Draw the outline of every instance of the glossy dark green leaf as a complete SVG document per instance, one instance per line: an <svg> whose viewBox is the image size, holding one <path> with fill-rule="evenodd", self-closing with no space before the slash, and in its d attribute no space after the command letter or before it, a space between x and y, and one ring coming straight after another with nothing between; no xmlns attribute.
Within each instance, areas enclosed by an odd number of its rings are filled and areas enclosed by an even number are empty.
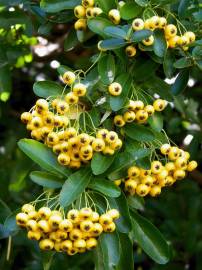
<svg viewBox="0 0 202 270"><path fill-rule="evenodd" d="M110 38L112 39L107 39L100 42L100 47L105 50L111 50L118 49L123 47L127 44L125 40L124 39L116 38Z"/></svg>
<svg viewBox="0 0 202 270"><path fill-rule="evenodd" d="M202 22L202 12L200 9L200 11L193 13L194 19L198 22Z"/></svg>
<svg viewBox="0 0 202 270"><path fill-rule="evenodd" d="M119 83L120 83L122 87L122 91L121 95L117 96L110 96L110 106L113 111L117 111L121 109L125 103L129 92L131 87L132 82L132 78L131 78L130 74L126 73L123 73L114 80Z"/></svg>
<svg viewBox="0 0 202 270"><path fill-rule="evenodd" d="M130 137L132 139L142 142L149 142L153 140L154 140L155 137L151 129L147 127L137 124L129 124L131 125L127 125L124 129L128 137Z"/></svg>
<svg viewBox="0 0 202 270"><path fill-rule="evenodd" d="M115 157L115 155L104 155L100 153L97 153L93 155L93 158L91 162L91 167L94 175L99 175L103 173L109 168L113 161Z"/></svg>
<svg viewBox="0 0 202 270"><path fill-rule="evenodd" d="M119 233L118 236L119 234L120 248L120 259L116 269L119 270L128 269L126 270L132 269L130 270L134 269L134 261L133 250L133 246L131 240L128 235L123 233Z"/></svg>
<svg viewBox="0 0 202 270"><path fill-rule="evenodd" d="M193 63L192 59L187 57L182 57L184 58L181 58L174 63L174 67L177 68L181 69L182 68L189 67L193 65Z"/></svg>
<svg viewBox="0 0 202 270"><path fill-rule="evenodd" d="M97 2L99 7L106 13L107 13L112 9L116 7L115 1L113 0L98 0L95 2Z"/></svg>
<svg viewBox="0 0 202 270"><path fill-rule="evenodd" d="M120 247L119 238L117 232L112 232L114 233L104 233L100 236L98 241L102 251L103 255L105 268L103 269L111 269L118 264L120 256Z"/></svg>
<svg viewBox="0 0 202 270"><path fill-rule="evenodd" d="M130 195L132 196L127 196L127 201L130 209L135 210L139 210L144 211L144 207L145 209L144 205L145 201L144 203L144 198L137 195Z"/></svg>
<svg viewBox="0 0 202 270"><path fill-rule="evenodd" d="M119 187L118 187L112 182L111 181L100 178L99 179L95 178L93 178L88 186L88 188L98 191L102 193L107 196L113 197L117 197L120 196L121 192Z"/></svg>
<svg viewBox="0 0 202 270"><path fill-rule="evenodd" d="M131 144L130 146L130 152L125 152L118 154L109 170L108 178L111 180L116 180L125 176L126 174L126 170L132 165L134 165L137 160L145 157L151 154L149 149L142 149L134 150L133 146Z"/></svg>
<svg viewBox="0 0 202 270"><path fill-rule="evenodd" d="M153 32L149 30L140 30L135 32L134 32L131 37L131 41L134 42L138 43L139 42L149 37L153 34Z"/></svg>
<svg viewBox="0 0 202 270"><path fill-rule="evenodd" d="M127 3L122 6L120 10L121 18L125 20L128 20L134 18L142 11L142 7L133 2L134 3L130 2L132 3Z"/></svg>
<svg viewBox="0 0 202 270"><path fill-rule="evenodd" d="M121 194L122 195L117 198L108 198L109 203L111 208L114 208L118 210L120 214L120 218L117 220L115 222L117 226L117 230L120 232L124 233L128 233L131 231L132 227L132 225L129 210L126 198L124 194L125 193L121 193Z"/></svg>
<svg viewBox="0 0 202 270"><path fill-rule="evenodd" d="M95 270L104 270L102 269L110 270L110 269L108 266L107 269L105 265L104 264L104 255L102 249L101 243L99 241L98 244L96 248L95 250L94 248L93 255L93 259L95 266Z"/></svg>
<svg viewBox="0 0 202 270"><path fill-rule="evenodd" d="M178 75L174 83L171 88L172 94L174 95L178 95L183 92L187 85L189 78L189 70L187 69L185 69L181 71Z"/></svg>
<svg viewBox="0 0 202 270"><path fill-rule="evenodd" d="M108 26L110 27L106 27L104 30L104 31L106 34L107 35L113 38L116 38L125 39L127 35L126 30L125 32L122 28L115 26Z"/></svg>
<svg viewBox="0 0 202 270"><path fill-rule="evenodd" d="M83 168L85 169L80 169L79 171L74 173L68 177L68 178L65 182L60 193L59 200L61 206L65 207L69 205L74 202L85 189L88 185L91 179L92 175L91 170L88 168Z"/></svg>
<svg viewBox="0 0 202 270"><path fill-rule="evenodd" d="M44 187L53 189L60 188L61 188L64 182L61 178L53 174L41 171L32 171L30 175L31 180L37 184Z"/></svg>
<svg viewBox="0 0 202 270"><path fill-rule="evenodd" d="M180 0L180 2L178 8L178 13L180 18L185 18L187 14L187 11L190 5L190 0Z"/></svg>
<svg viewBox="0 0 202 270"><path fill-rule="evenodd" d="M154 51L155 54L160 57L164 57L167 49L167 45L164 34L161 30L159 30L154 32L154 43L153 47Z"/></svg>
<svg viewBox="0 0 202 270"><path fill-rule="evenodd" d="M151 223L146 219L137 213L135 211L132 215L133 221L133 231L135 238L140 246L145 252L149 256L157 263L161 264L165 264L169 261L170 255L169 245L168 244L158 229Z"/></svg>
<svg viewBox="0 0 202 270"><path fill-rule="evenodd" d="M153 129L158 132L160 132L163 128L163 118L162 113L155 112L157 113L153 114L150 118L149 116L148 122L152 129Z"/></svg>
<svg viewBox="0 0 202 270"><path fill-rule="evenodd" d="M114 81L115 74L116 70L114 57L110 54L106 54L99 60L98 65L98 71L101 78L101 80L104 84L108 85Z"/></svg>
<svg viewBox="0 0 202 270"><path fill-rule="evenodd" d="M41 8L45 11L49 13L54 13L59 12L66 9L72 9L76 6L80 4L80 0L41 0L40 3Z"/></svg>
<svg viewBox="0 0 202 270"><path fill-rule="evenodd" d="M143 7L146 7L147 6L149 1L147 0L135 0L135 2L139 5Z"/></svg>
<svg viewBox="0 0 202 270"><path fill-rule="evenodd" d="M104 29L109 26L113 26L113 23L107 19L100 17L96 17L98 18L95 18L88 20L88 26L91 31L103 37L106 37L106 34L104 33Z"/></svg>
<svg viewBox="0 0 202 270"><path fill-rule="evenodd" d="M61 174L67 177L70 173L70 171L66 168L58 163L57 158L57 157L48 146L45 145L41 143L31 139L21 139L18 143L19 148L29 157L41 167L46 170L53 173Z"/></svg>
<svg viewBox="0 0 202 270"><path fill-rule="evenodd" d="M172 49L168 49L166 52L165 56L164 57L163 66L164 72L167 78L171 79L172 78L175 71L175 69L173 65L173 64L175 61L175 57L172 51Z"/></svg>
<svg viewBox="0 0 202 270"><path fill-rule="evenodd" d="M39 81L35 83L33 87L33 90L36 95L40 97L46 98L50 96L58 96L62 94L63 89L64 88L57 83L52 81Z"/></svg>
<svg viewBox="0 0 202 270"><path fill-rule="evenodd" d="M64 46L64 50L66 51L70 51L76 47L79 43L75 29L71 29L68 34L66 38L65 37Z"/></svg>

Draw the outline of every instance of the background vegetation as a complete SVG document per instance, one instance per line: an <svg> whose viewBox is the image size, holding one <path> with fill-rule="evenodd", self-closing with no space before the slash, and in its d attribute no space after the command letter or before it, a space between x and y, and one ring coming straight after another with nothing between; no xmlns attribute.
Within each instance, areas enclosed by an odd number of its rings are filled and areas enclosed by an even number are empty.
<svg viewBox="0 0 202 270"><path fill-rule="evenodd" d="M12 0L6 1L0 0L0 199L0 250L1 254L0 261L0 269L31 270L38 269L58 269L93 269L92 253L72 258L61 255L54 256L50 267L49 262L49 256L39 251L37 245L26 239L25 233L14 230L15 226L12 220L5 219L24 203L33 199L42 189L31 182L29 178L29 172L38 167L17 148L17 141L21 138L26 137L27 133L19 118L21 113L29 109L36 99L32 91L32 86L35 81L46 79L59 80L56 70L59 64L65 65L75 68L85 68L91 65L91 57L97 50L96 46L97 38L89 34L83 44L78 41L72 28L74 16L72 10L63 8L68 3L77 1L46 1ZM200 165L198 170L190 175L187 179L164 191L159 198L151 199L146 199L144 203L139 200L139 210L159 228L172 247L172 254L170 262L166 265L159 266L155 263L136 245L134 247L135 269L170 269L174 270L187 269L202 269L202 203L201 190L202 178ZM201 41L195 54L198 62L188 65L189 74L180 91L175 97L171 105L163 114L164 126L170 138L180 146L190 151L191 157L201 163L202 157L201 145L202 135L202 127L201 123L202 113L201 107L202 93L202 79L201 75L202 59ZM196 30L200 40L201 32L200 24L202 20L202 13L199 1L166 1L162 0L157 2L179 16L183 23L190 26L192 30ZM12 234L12 241L10 250L8 237ZM142 4L155 1L134 1ZM167 82L173 84L172 77ZM147 74L147 68L143 71ZM159 76L163 76L159 70Z"/></svg>

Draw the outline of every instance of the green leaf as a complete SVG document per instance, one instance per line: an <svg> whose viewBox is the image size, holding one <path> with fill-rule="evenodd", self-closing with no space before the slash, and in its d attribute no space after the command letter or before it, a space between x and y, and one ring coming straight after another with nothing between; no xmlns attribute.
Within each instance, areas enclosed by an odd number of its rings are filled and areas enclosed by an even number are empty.
<svg viewBox="0 0 202 270"><path fill-rule="evenodd" d="M68 176L70 172L68 169L58 163L56 155L54 154L50 148L42 143L36 141L31 139L21 139L18 143L19 148L29 157L42 168L50 172L65 175L63 176Z"/></svg>
<svg viewBox="0 0 202 270"><path fill-rule="evenodd" d="M117 232L112 232L114 233L104 233L100 235L98 242L101 247L103 255L105 268L103 269L111 269L118 264L120 256L120 247L119 238Z"/></svg>
<svg viewBox="0 0 202 270"><path fill-rule="evenodd" d="M151 223L146 219L135 212L133 212L132 216L134 225L133 228L133 232L138 243L148 256L149 256L157 263L161 264L165 264L169 261L170 255L170 253L169 246L164 238L157 228Z"/></svg>
<svg viewBox="0 0 202 270"><path fill-rule="evenodd" d="M106 34L104 33L104 29L109 26L113 26L113 23L107 19L100 17L96 17L98 18L89 19L88 22L88 26L91 31L103 37L106 37Z"/></svg>
<svg viewBox="0 0 202 270"><path fill-rule="evenodd" d="M142 142L149 142L155 139L155 137L151 129L147 127L143 126L139 124L128 124L124 129L128 137L130 137L132 139Z"/></svg>
<svg viewBox="0 0 202 270"><path fill-rule="evenodd" d="M100 42L100 47L105 50L111 50L118 49L123 47L127 44L125 40L124 39L116 38L110 38L112 39L107 39Z"/></svg>
<svg viewBox="0 0 202 270"><path fill-rule="evenodd" d="M165 56L164 57L163 66L164 72L167 78L171 79L173 77L175 70L174 66L173 65L174 61L175 63L175 57L172 51L172 49L168 49L166 52Z"/></svg>
<svg viewBox="0 0 202 270"><path fill-rule="evenodd" d="M133 250L133 246L131 241L128 235L123 233L119 233L119 237L121 250L120 251L120 259L118 264L116 270L121 270L125 269L130 270L134 269L134 261Z"/></svg>
<svg viewBox="0 0 202 270"><path fill-rule="evenodd" d="M100 153L95 153L91 162L91 167L94 175L99 175L103 173L109 168L113 161L115 157L115 155L104 155Z"/></svg>
<svg viewBox="0 0 202 270"><path fill-rule="evenodd" d="M46 98L50 96L58 96L62 94L63 89L64 88L57 83L52 81L38 81L40 82L36 82L33 87L33 90L36 95L40 97Z"/></svg>
<svg viewBox="0 0 202 270"><path fill-rule="evenodd" d="M202 22L202 12L200 9L200 11L193 13L194 19L199 22Z"/></svg>
<svg viewBox="0 0 202 270"><path fill-rule="evenodd" d="M127 33L122 29L120 27L112 26L108 26L110 27L106 27L104 30L104 31L106 34L107 35L111 37L116 38L125 39L127 37Z"/></svg>
<svg viewBox="0 0 202 270"><path fill-rule="evenodd" d="M148 122L152 129L153 129L158 132L160 132L163 128L163 118L162 113L155 112L155 114L153 114L150 118L149 116Z"/></svg>
<svg viewBox="0 0 202 270"><path fill-rule="evenodd" d="M186 17L188 8L189 8L190 4L190 0L181 0L178 7L178 14L181 19Z"/></svg>
<svg viewBox="0 0 202 270"><path fill-rule="evenodd" d="M103 13L107 13L112 9L116 7L115 1L113 0L99 0L95 1L97 2L99 7L105 12Z"/></svg>
<svg viewBox="0 0 202 270"><path fill-rule="evenodd" d="M63 76L65 72L70 71L74 71L72 69L67 66L61 65L57 68L58 73L62 76Z"/></svg>
<svg viewBox="0 0 202 270"><path fill-rule="evenodd" d="M109 170L108 178L111 180L116 180L121 178L125 176L126 175L126 171L130 166L134 165L137 160L145 157L151 154L149 149L142 149L134 150L134 148L131 144L130 151L132 152L125 152L118 154ZM130 143L128 142L127 142L128 144Z"/></svg>
<svg viewBox="0 0 202 270"><path fill-rule="evenodd" d="M44 187L53 189L60 188L61 188L64 182L62 179L57 176L53 174L41 171L32 171L30 175L31 180L37 184Z"/></svg>
<svg viewBox="0 0 202 270"><path fill-rule="evenodd" d="M104 270L102 269L110 270L109 267L107 269L106 266L104 264L104 257L103 257L104 255L102 249L101 243L99 241L98 244L96 248L95 250L94 248L93 254L93 258L95 265L95 270Z"/></svg>
<svg viewBox="0 0 202 270"><path fill-rule="evenodd" d="M73 27L69 32L66 38L65 37L64 46L64 50L66 51L70 51L76 47L79 43L77 36L76 31Z"/></svg>
<svg viewBox="0 0 202 270"><path fill-rule="evenodd" d="M115 73L116 70L114 57L110 54L109 55L105 55L99 60L98 65L98 71L102 82L107 85L113 82L114 81Z"/></svg>
<svg viewBox="0 0 202 270"><path fill-rule="evenodd" d="M145 208L144 207L145 201L144 203L144 198L137 195L130 195L132 196L127 196L127 201L130 209L135 210L139 210L144 211Z"/></svg>
<svg viewBox="0 0 202 270"><path fill-rule="evenodd" d="M143 7L146 7L148 4L148 0L135 0L135 2L139 5Z"/></svg>
<svg viewBox="0 0 202 270"><path fill-rule="evenodd" d="M192 59L187 57L182 57L184 58L181 58L174 63L174 67L177 68L181 69L182 68L189 67L193 65L193 63Z"/></svg>
<svg viewBox="0 0 202 270"><path fill-rule="evenodd" d="M149 30L140 30L135 32L134 32L131 37L131 41L134 42L138 43L139 42L140 42L145 39L149 37L153 34L153 32Z"/></svg>
<svg viewBox="0 0 202 270"><path fill-rule="evenodd" d="M120 9L121 18L125 20L133 19L134 18L142 11L142 7L138 5L135 3L127 3L123 5Z"/></svg>
<svg viewBox="0 0 202 270"><path fill-rule="evenodd" d="M189 78L189 69L185 69L181 71L178 75L176 79L174 84L172 85L171 90L173 95L178 95L183 92L187 85Z"/></svg>
<svg viewBox="0 0 202 270"><path fill-rule="evenodd" d="M159 30L154 32L154 46L153 44L154 52L155 54L160 57L164 57L167 49L167 45L164 34L162 31Z"/></svg>
<svg viewBox="0 0 202 270"><path fill-rule="evenodd" d="M121 192L119 187L118 187L112 182L111 181L100 178L101 179L93 178L88 186L88 188L98 191L102 193L107 196L113 197L117 197L120 196Z"/></svg>
<svg viewBox="0 0 202 270"><path fill-rule="evenodd" d="M85 189L88 185L91 179L92 175L91 170L88 168L84 168L69 176L67 180L65 182L60 193L59 200L60 203L62 207L65 207L69 205L74 202Z"/></svg>
<svg viewBox="0 0 202 270"><path fill-rule="evenodd" d="M122 88L122 92L121 95L117 96L110 96L110 106L113 111L117 111L121 109L125 103L129 92L131 87L132 82L132 78L131 78L130 74L126 73L124 73L117 77L115 81L121 84Z"/></svg>
<svg viewBox="0 0 202 270"><path fill-rule="evenodd" d="M119 219L115 221L117 228L118 231L124 233L128 233L130 232L132 227L130 215L128 206L126 198L123 192L122 191L121 196L120 196L117 198L110 198L109 196L108 200L111 208L114 208L118 210L120 214L120 218Z"/></svg>
<svg viewBox="0 0 202 270"><path fill-rule="evenodd" d="M12 82L11 71L8 65L7 65L0 67L0 93L3 92L5 92L10 93L12 90Z"/></svg>
<svg viewBox="0 0 202 270"><path fill-rule="evenodd" d="M41 0L40 5L41 8L45 11L49 13L54 13L59 12L66 9L72 9L76 6L80 4L80 0Z"/></svg>

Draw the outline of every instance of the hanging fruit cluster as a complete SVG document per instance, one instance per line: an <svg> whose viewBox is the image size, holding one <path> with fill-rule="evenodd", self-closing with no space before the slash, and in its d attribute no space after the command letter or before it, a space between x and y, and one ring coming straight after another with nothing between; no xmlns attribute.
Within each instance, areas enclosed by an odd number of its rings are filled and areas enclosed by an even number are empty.
<svg viewBox="0 0 202 270"><path fill-rule="evenodd" d="M166 100L158 99L153 102L153 105L146 105L140 100L129 100L129 103L126 108L128 110L126 111L125 111L123 115L116 115L114 118L114 124L119 127L123 127L126 123L136 122L142 124L146 123L148 118L153 115L155 111L159 112L164 110L167 104L167 102Z"/></svg>
<svg viewBox="0 0 202 270"><path fill-rule="evenodd" d="M116 184L120 186L123 181L125 191L132 195L136 194L143 197L147 195L151 195L153 197L158 196L161 192L161 188L173 185L176 181L181 180L186 177L186 172L190 172L197 168L197 162L193 160L189 161L190 157L189 153L169 144L163 144L160 149L161 154L165 156L165 160L163 161L155 160L151 162L151 167L148 171L137 166L133 166L128 169L128 174L126 179L121 180L117 180Z"/></svg>
<svg viewBox="0 0 202 270"><path fill-rule="evenodd" d="M16 215L16 223L21 227L27 229L27 237L31 240L35 240L39 242L40 249L48 251L50 250L54 250L58 252L65 252L69 255L74 255L77 253L83 253L96 247L98 238L103 232L108 233L115 231L116 227L114 220L119 219L119 212L115 209L111 209L101 215L90 207L86 207L79 209L70 209L65 215L64 211L54 210L46 206L42 207L36 211L35 207L31 204L26 204L22 206L22 211Z"/></svg>
<svg viewBox="0 0 202 270"><path fill-rule="evenodd" d="M76 78L75 73L69 71L64 73L63 80L66 84L66 85L71 87L71 91L56 98L49 97L49 100L41 99L37 100L35 105L30 112L24 112L21 116L21 121L27 125L27 129L31 131L31 137L36 140L42 141L51 148L58 156L58 162L63 165L75 169L80 168L82 164L85 164L91 160L94 152L101 152L105 155L113 155L116 151L122 147L122 142L116 132L103 129L94 130L95 137L93 134L90 135L84 132L79 132L79 114L80 116L78 101L79 103L79 97L83 97L86 93L87 89L85 85L79 82L75 82ZM76 121L71 126L70 114L73 107L76 111Z"/></svg>

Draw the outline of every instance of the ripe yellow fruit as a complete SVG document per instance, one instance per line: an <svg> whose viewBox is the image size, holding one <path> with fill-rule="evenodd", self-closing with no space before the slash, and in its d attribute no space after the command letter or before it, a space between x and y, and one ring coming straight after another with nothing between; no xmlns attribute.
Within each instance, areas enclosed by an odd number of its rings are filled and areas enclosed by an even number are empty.
<svg viewBox="0 0 202 270"><path fill-rule="evenodd" d="M87 27L87 23L86 19L79 19L75 22L74 26L75 30L80 31L85 31Z"/></svg>
<svg viewBox="0 0 202 270"><path fill-rule="evenodd" d="M49 239L44 239L40 241L39 244L40 249L45 250L52 250L54 247L54 242Z"/></svg>
<svg viewBox="0 0 202 270"><path fill-rule="evenodd" d="M68 154L64 153L60 153L58 156L58 162L62 165L66 166L69 165L70 161L70 156Z"/></svg>
<svg viewBox="0 0 202 270"><path fill-rule="evenodd" d="M161 187L158 185L154 185L153 188L152 186L149 192L149 193L152 197L156 197L156 196L160 195L161 191Z"/></svg>
<svg viewBox="0 0 202 270"><path fill-rule="evenodd" d="M136 189L137 185L137 182L133 179L129 179L125 181L125 187L126 191L128 191L131 195L135 194Z"/></svg>
<svg viewBox="0 0 202 270"><path fill-rule="evenodd" d="M167 105L167 102L166 101L161 99L158 99L154 101L153 106L155 110L156 111L160 111L164 110Z"/></svg>
<svg viewBox="0 0 202 270"><path fill-rule="evenodd" d="M179 37L178 41L178 45L183 47L189 44L189 38L188 37L184 35L184 36Z"/></svg>
<svg viewBox="0 0 202 270"><path fill-rule="evenodd" d="M188 163L187 170L188 171L190 172L196 169L198 165L196 161L192 160L194 161L191 161Z"/></svg>
<svg viewBox="0 0 202 270"><path fill-rule="evenodd" d="M62 250L65 251L71 250L73 246L73 242L70 240L66 240L62 242L61 245Z"/></svg>
<svg viewBox="0 0 202 270"><path fill-rule="evenodd" d="M150 189L150 187L145 184L138 184L136 188L136 192L139 196L143 197L147 195L149 193Z"/></svg>
<svg viewBox="0 0 202 270"><path fill-rule="evenodd" d="M163 167L162 168L162 163L158 161L153 161L151 164L151 172L154 174L158 174L162 171Z"/></svg>
<svg viewBox="0 0 202 270"><path fill-rule="evenodd" d="M116 115L114 118L114 124L119 127L123 127L125 125L125 121L122 115Z"/></svg>
<svg viewBox="0 0 202 270"><path fill-rule="evenodd" d="M67 219L65 219L61 221L59 225L59 229L66 232L70 232L73 228L73 225L71 221Z"/></svg>
<svg viewBox="0 0 202 270"><path fill-rule="evenodd" d="M154 37L152 34L151 36L143 40L142 43L146 46L151 46L154 42Z"/></svg>
<svg viewBox="0 0 202 270"><path fill-rule="evenodd" d="M144 109L145 113L146 111L148 115L149 116L153 115L155 111L153 106L151 105L146 105Z"/></svg>
<svg viewBox="0 0 202 270"><path fill-rule="evenodd" d="M71 85L75 82L76 78L76 74L75 76L74 72L68 71L64 73L62 77L65 84L66 83L67 85Z"/></svg>
<svg viewBox="0 0 202 270"><path fill-rule="evenodd" d="M38 227L41 232L46 233L50 232L51 230L50 226L47 220L39 220L38 223Z"/></svg>
<svg viewBox="0 0 202 270"><path fill-rule="evenodd" d="M36 108L37 112L46 111L48 111L49 107L49 106L48 102L44 99L38 99L36 103Z"/></svg>
<svg viewBox="0 0 202 270"><path fill-rule="evenodd" d="M86 207L81 209L80 208L79 214L79 218L82 220L90 219L92 216L93 211L92 210L91 208Z"/></svg>
<svg viewBox="0 0 202 270"><path fill-rule="evenodd" d="M171 48L175 48L178 44L179 46L179 41L180 37L176 35L177 36L172 37L169 39L168 40L168 46Z"/></svg>
<svg viewBox="0 0 202 270"><path fill-rule="evenodd" d="M165 30L165 33L166 37L170 38L176 36L177 34L177 29L175 25L171 24L170 24L166 26L164 32Z"/></svg>
<svg viewBox="0 0 202 270"><path fill-rule="evenodd" d="M52 229L58 229L61 222L62 222L62 218L61 215L56 214L52 214L49 219L48 221Z"/></svg>
<svg viewBox="0 0 202 270"><path fill-rule="evenodd" d="M73 92L76 96L81 97L81 96L85 96L87 89L87 88L84 84L80 83L78 83L74 85L73 88Z"/></svg>
<svg viewBox="0 0 202 270"><path fill-rule="evenodd" d="M196 37L194 33L190 31L187 32L183 35L186 36L188 38L189 42L189 43L193 43L195 41Z"/></svg>
<svg viewBox="0 0 202 270"><path fill-rule="evenodd" d="M136 116L135 112L131 111L126 111L128 112L125 112L123 116L124 122L128 122L129 123L134 121L136 117Z"/></svg>
<svg viewBox="0 0 202 270"><path fill-rule="evenodd" d="M147 29L151 30L152 31L156 29L154 28L150 18L148 19L144 22L144 28Z"/></svg>
<svg viewBox="0 0 202 270"><path fill-rule="evenodd" d="M154 29L159 28L160 20L159 16L154 16L149 19L150 21L150 26Z"/></svg>
<svg viewBox="0 0 202 270"><path fill-rule="evenodd" d="M41 237L41 235L40 231L28 231L27 235L28 239L33 240L39 241Z"/></svg>
<svg viewBox="0 0 202 270"><path fill-rule="evenodd" d="M82 0L82 3L83 7L88 8L89 7L93 7L95 3L95 1L93 0Z"/></svg>
<svg viewBox="0 0 202 270"><path fill-rule="evenodd" d="M120 216L120 214L118 210L116 209L112 209L108 211L107 214L109 214L112 218L113 219L118 219Z"/></svg>
<svg viewBox="0 0 202 270"><path fill-rule="evenodd" d="M119 96L120 95L122 91L122 87L119 83L115 82L113 82L113 83L109 85L108 90L111 95L115 96Z"/></svg>
<svg viewBox="0 0 202 270"><path fill-rule="evenodd" d="M93 12L93 8L92 7L88 7L86 10L86 17L88 18L92 18L93 17L92 10Z"/></svg>
<svg viewBox="0 0 202 270"><path fill-rule="evenodd" d="M40 218L44 219L48 219L50 216L52 211L51 210L49 207L42 207L38 210L38 214Z"/></svg>
<svg viewBox="0 0 202 270"><path fill-rule="evenodd" d="M121 19L120 13L119 10L115 9L111 9L113 10L110 10L108 14L109 18L114 24L118 25L120 23Z"/></svg>
<svg viewBox="0 0 202 270"><path fill-rule="evenodd" d="M26 224L26 226L28 230L33 231L33 232L38 230L38 225L36 221L34 220L28 220Z"/></svg>
<svg viewBox="0 0 202 270"><path fill-rule="evenodd" d="M92 237L86 240L86 246L87 250L91 250L95 248L97 245L98 244L96 238L92 238Z"/></svg>
<svg viewBox="0 0 202 270"><path fill-rule="evenodd" d="M134 57L136 55L137 51L135 47L131 45L129 46L127 46L125 50L126 53L128 57Z"/></svg>
<svg viewBox="0 0 202 270"><path fill-rule="evenodd" d="M91 232L91 231L93 228L93 222L89 220L83 220L85 221L81 221L80 226L81 231L84 232Z"/></svg>
<svg viewBox="0 0 202 270"><path fill-rule="evenodd" d="M104 231L110 233L115 231L116 227L115 223L113 222L110 223L105 225L104 224L103 229Z"/></svg>
<svg viewBox="0 0 202 270"><path fill-rule="evenodd" d="M163 155L167 155L169 152L171 148L170 144L163 144L160 149L160 150Z"/></svg>
<svg viewBox="0 0 202 270"><path fill-rule="evenodd" d="M139 177L140 173L140 171L138 167L134 166L133 166L129 168L127 172L128 173L128 177L134 179L132 178L136 178Z"/></svg>
<svg viewBox="0 0 202 270"><path fill-rule="evenodd" d="M95 7L93 8L92 9L92 16L95 17L99 15L103 12L101 8Z"/></svg>
<svg viewBox="0 0 202 270"><path fill-rule="evenodd" d="M72 223L76 223L79 219L79 211L76 209L72 209L67 213L67 217Z"/></svg>
<svg viewBox="0 0 202 270"><path fill-rule="evenodd" d="M28 124L32 119L32 114L28 112L25 112L21 114L21 120L24 124Z"/></svg>
<svg viewBox="0 0 202 270"><path fill-rule="evenodd" d="M96 137L92 143L92 147L94 151L99 152L103 151L105 147L105 141L104 143L103 139L97 138Z"/></svg>
<svg viewBox="0 0 202 270"><path fill-rule="evenodd" d="M81 5L79 5L75 7L74 10L74 14L78 19L83 18L85 18L86 13L86 9Z"/></svg>
<svg viewBox="0 0 202 270"><path fill-rule="evenodd" d="M147 112L144 110L138 110L136 113L136 119L139 123L143 123L146 122L146 121L148 118L149 117Z"/></svg>
<svg viewBox="0 0 202 270"><path fill-rule="evenodd" d="M73 92L69 92L65 97L65 101L69 104L77 104L79 100L78 96L74 93Z"/></svg>
<svg viewBox="0 0 202 270"><path fill-rule="evenodd" d="M110 215L106 213L107 214L102 214L99 219L99 223L103 226L105 226L111 223L113 222L111 221L113 221L111 216Z"/></svg>
<svg viewBox="0 0 202 270"><path fill-rule="evenodd" d="M168 154L169 159L173 161L174 160L176 160L179 156L180 152L178 147L171 147Z"/></svg>
<svg viewBox="0 0 202 270"><path fill-rule="evenodd" d="M133 20L132 25L133 30L136 31L143 30L144 28L144 22L141 18L137 18Z"/></svg>
<svg viewBox="0 0 202 270"><path fill-rule="evenodd" d="M69 237L71 240L75 240L82 239L82 234L81 230L75 228L69 233Z"/></svg>
<svg viewBox="0 0 202 270"><path fill-rule="evenodd" d="M166 24L167 26L167 21L165 17L160 17L159 20L159 28L162 28L160 29L165 28Z"/></svg>
<svg viewBox="0 0 202 270"><path fill-rule="evenodd" d="M181 179L185 178L186 174L184 170L180 169L176 169L178 170L175 170L173 175L174 179L179 180L183 180Z"/></svg>
<svg viewBox="0 0 202 270"><path fill-rule="evenodd" d="M152 186L154 184L155 180L156 179L152 176L148 175L143 178L142 179L141 183L144 184L148 186Z"/></svg>
<svg viewBox="0 0 202 270"><path fill-rule="evenodd" d="M25 227L28 221L28 215L24 213L18 213L16 216L16 223L21 226Z"/></svg>
<svg viewBox="0 0 202 270"><path fill-rule="evenodd" d="M24 204L21 209L23 213L29 214L27 213L34 211L35 211L35 207L31 204Z"/></svg>

